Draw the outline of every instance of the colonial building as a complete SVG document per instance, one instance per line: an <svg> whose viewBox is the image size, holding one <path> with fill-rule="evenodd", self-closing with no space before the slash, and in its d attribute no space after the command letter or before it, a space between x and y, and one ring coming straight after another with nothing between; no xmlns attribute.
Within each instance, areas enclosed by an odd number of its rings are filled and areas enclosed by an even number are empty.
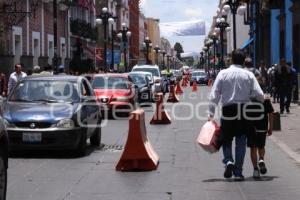
<svg viewBox="0 0 300 200"><path fill-rule="evenodd" d="M159 23L159 19L151 18L147 18L147 24L148 36L150 39L152 43L152 46L155 47L156 45L161 46L160 42L161 42L160 32ZM151 51L149 56L152 63L155 63L155 52Z"/></svg>
<svg viewBox="0 0 300 200"><path fill-rule="evenodd" d="M40 1L34 0L26 0L22 1L12 0L3 0L1 7L1 34L1 42L0 61L1 71L7 74L13 71L13 66L17 63L23 63L25 67L24 71L32 69L33 65L39 65L43 67L49 64L52 65L54 54L54 47L53 14L53 7L50 0L44 0ZM57 54L59 63L66 64L70 56L69 53L69 39L68 12L65 5L58 3L57 10Z"/></svg>
<svg viewBox="0 0 300 200"><path fill-rule="evenodd" d="M129 28L132 34L130 40L130 54L131 66L137 64L139 57L140 50L139 49L139 27L140 29L139 22L139 16L140 12L139 5L139 0L130 0L129 3L130 24L130 26Z"/></svg>

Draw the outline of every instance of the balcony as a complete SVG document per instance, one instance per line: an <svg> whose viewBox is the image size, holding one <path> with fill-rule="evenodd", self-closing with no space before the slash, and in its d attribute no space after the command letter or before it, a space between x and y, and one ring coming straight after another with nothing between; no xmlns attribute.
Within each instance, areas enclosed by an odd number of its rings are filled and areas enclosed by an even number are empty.
<svg viewBox="0 0 300 200"><path fill-rule="evenodd" d="M77 20L71 20L71 32L72 34L83 38L93 40L91 41L96 41L97 39L98 34L97 33L97 29L95 26L94 28L91 26L92 25L81 20L75 19Z"/></svg>

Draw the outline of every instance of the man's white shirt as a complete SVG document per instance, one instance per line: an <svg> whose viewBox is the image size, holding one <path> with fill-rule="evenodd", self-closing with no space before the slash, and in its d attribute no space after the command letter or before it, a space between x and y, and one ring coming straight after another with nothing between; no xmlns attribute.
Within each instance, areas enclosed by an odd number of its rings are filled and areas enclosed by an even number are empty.
<svg viewBox="0 0 300 200"><path fill-rule="evenodd" d="M240 65L231 65L229 68L221 71L216 78L209 96L210 103L209 107L209 111L210 115L214 115L215 111L215 107L219 104L220 99L223 106L234 104L243 103L247 103L251 101L251 99L255 99L261 102L265 101L264 100L264 95L262 90L253 73L246 70Z"/></svg>
<svg viewBox="0 0 300 200"><path fill-rule="evenodd" d="M8 95L15 86L20 79L21 81L21 79L26 77L27 75L26 73L22 72L19 74L18 74L15 72L14 72L10 75L8 83Z"/></svg>

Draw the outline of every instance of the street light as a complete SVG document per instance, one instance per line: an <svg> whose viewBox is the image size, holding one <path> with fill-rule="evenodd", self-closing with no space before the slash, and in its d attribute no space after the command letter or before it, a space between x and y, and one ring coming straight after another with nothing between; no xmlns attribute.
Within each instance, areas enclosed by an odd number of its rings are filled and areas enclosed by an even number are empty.
<svg viewBox="0 0 300 200"><path fill-rule="evenodd" d="M162 50L162 53L161 53L163 57L162 69L163 68L164 70L166 66L165 61L165 57L167 54L168 53L164 50Z"/></svg>
<svg viewBox="0 0 300 200"><path fill-rule="evenodd" d="M241 8L239 7L244 6L241 1L242 0L227 0L223 1L223 9L226 14L230 11L231 11L233 18L233 34L234 50L238 47L237 46L236 41L237 43L236 34L236 14L242 14L244 7ZM239 11L239 12L236 11L240 10Z"/></svg>
<svg viewBox="0 0 300 200"><path fill-rule="evenodd" d="M102 24L104 29L104 71L106 72L108 71L107 60L107 29L108 25L113 24L114 24L115 21L111 13L108 12L108 8L104 7L102 10L101 14L97 17L96 22L96 24Z"/></svg>
<svg viewBox="0 0 300 200"><path fill-rule="evenodd" d="M202 50L200 53L200 67L203 68L203 67L204 62L203 64L204 57L204 53Z"/></svg>
<svg viewBox="0 0 300 200"><path fill-rule="evenodd" d="M216 21L216 26L215 31L216 33L220 33L220 37L221 51L221 68L224 68L224 35L225 31L227 32L231 31L231 29L229 25L226 21L226 19L222 17L223 18L217 18Z"/></svg>
<svg viewBox="0 0 300 200"><path fill-rule="evenodd" d="M206 46L204 46L202 50L203 50L205 55L203 56L205 56L204 63L204 67L207 71L208 68L208 64L207 66L208 60L207 62L208 58L208 54L209 48Z"/></svg>
<svg viewBox="0 0 300 200"><path fill-rule="evenodd" d="M167 69L169 74L170 68L170 59L172 56L171 55L167 55Z"/></svg>
<svg viewBox="0 0 300 200"><path fill-rule="evenodd" d="M150 37L146 37L143 43L143 45L146 55L146 64L151 64L149 57L149 52L150 52L152 47L152 43L150 39L148 38Z"/></svg>
<svg viewBox="0 0 300 200"><path fill-rule="evenodd" d="M160 52L161 51L158 45L156 45L153 50L155 53L155 60L157 66L158 64L158 55Z"/></svg>
<svg viewBox="0 0 300 200"><path fill-rule="evenodd" d="M216 47L218 39L218 36L216 32L214 32L210 37L213 42L213 49L214 63L214 69L213 70L215 76L216 62Z"/></svg>
<svg viewBox="0 0 300 200"><path fill-rule="evenodd" d="M130 38L132 34L129 30L129 29L126 23L122 23L122 31L121 29L117 36L122 40L123 44L124 61L125 71L126 73L128 70L127 53L128 43L128 38Z"/></svg>

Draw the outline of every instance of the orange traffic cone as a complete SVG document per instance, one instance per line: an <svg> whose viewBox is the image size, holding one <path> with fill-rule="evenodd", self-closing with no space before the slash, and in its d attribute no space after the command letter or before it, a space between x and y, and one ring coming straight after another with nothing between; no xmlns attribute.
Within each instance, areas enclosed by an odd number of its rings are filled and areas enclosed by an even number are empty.
<svg viewBox="0 0 300 200"><path fill-rule="evenodd" d="M130 114L128 138L122 155L116 167L116 171L147 171L156 170L158 166L159 162L159 157L151 145L147 136L145 122L145 117L144 110L140 109L135 111Z"/></svg>
<svg viewBox="0 0 300 200"><path fill-rule="evenodd" d="M174 85L170 85L170 89L169 96L167 102L175 103L179 102L179 100L175 93Z"/></svg>
<svg viewBox="0 0 300 200"><path fill-rule="evenodd" d="M181 90L180 84L181 83L177 82L175 90L175 93L179 95L183 93L182 88Z"/></svg>
<svg viewBox="0 0 300 200"><path fill-rule="evenodd" d="M192 92L196 92L197 90L197 84L195 80L193 82L192 88Z"/></svg>
<svg viewBox="0 0 300 200"><path fill-rule="evenodd" d="M171 124L171 120L169 115L168 114L164 109L163 100L163 95L162 93L158 93L157 96L156 106L156 110L152 119L150 122L150 124Z"/></svg>
<svg viewBox="0 0 300 200"><path fill-rule="evenodd" d="M182 87L186 87L186 84L185 77L182 81L181 85Z"/></svg>
<svg viewBox="0 0 300 200"><path fill-rule="evenodd" d="M211 87L212 85L212 79L209 79L208 82L208 87Z"/></svg>

